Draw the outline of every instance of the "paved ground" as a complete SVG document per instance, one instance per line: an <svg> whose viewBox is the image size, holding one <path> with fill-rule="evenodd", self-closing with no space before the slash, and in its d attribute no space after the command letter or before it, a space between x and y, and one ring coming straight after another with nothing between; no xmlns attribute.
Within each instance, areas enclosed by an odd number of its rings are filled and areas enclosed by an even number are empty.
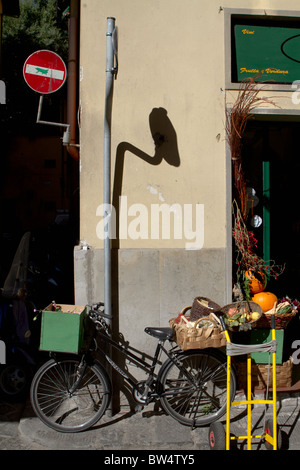
<svg viewBox="0 0 300 470"><path fill-rule="evenodd" d="M128 403L122 399L121 412L114 416L109 413L93 428L85 432L73 434L65 434L59 433L45 426L34 414L28 399L23 403L12 404L0 401L0 450L98 450L107 451L103 454L110 459L117 458L120 453L141 450L162 455L169 450L183 459L184 455L191 459L199 455L198 451L209 450L208 437L208 427L198 428L194 430L179 424L170 417L165 415L159 407L152 404L137 413L131 412ZM282 449L287 450L300 450L300 393L292 395L279 394L278 407L278 421L283 439ZM245 435L247 427L244 408L232 408L231 431L236 435ZM262 433L264 405L255 405L252 417L252 428L255 434ZM265 446L261 442L253 440L252 450L265 450ZM238 445L238 449L247 449L243 442ZM266 414L272 414L271 408ZM194 463L186 461L180 463Z"/></svg>

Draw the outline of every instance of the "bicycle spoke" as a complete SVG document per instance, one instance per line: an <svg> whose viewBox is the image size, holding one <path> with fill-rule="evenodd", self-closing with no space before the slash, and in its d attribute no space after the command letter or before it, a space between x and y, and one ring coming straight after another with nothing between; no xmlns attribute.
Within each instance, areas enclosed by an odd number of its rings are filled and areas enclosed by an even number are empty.
<svg viewBox="0 0 300 470"><path fill-rule="evenodd" d="M87 429L99 419L103 414L107 406L109 398L109 388L107 380L97 366L86 366L82 378L78 372L79 362L72 360L64 360L58 363L54 361L49 361L41 372L37 374L33 381L31 395L32 402L34 409L42 421L49 426L57 430L65 432L75 432L80 430Z"/></svg>
<svg viewBox="0 0 300 470"><path fill-rule="evenodd" d="M226 410L226 389L227 379L226 362L224 362L224 357L216 353L208 353L200 350L181 354L176 364L170 360L165 367L161 381L162 381L163 391L161 395L161 402L164 409L177 420L183 424L195 426L200 426L209 423L223 415ZM235 389L235 381L234 383L233 392Z"/></svg>

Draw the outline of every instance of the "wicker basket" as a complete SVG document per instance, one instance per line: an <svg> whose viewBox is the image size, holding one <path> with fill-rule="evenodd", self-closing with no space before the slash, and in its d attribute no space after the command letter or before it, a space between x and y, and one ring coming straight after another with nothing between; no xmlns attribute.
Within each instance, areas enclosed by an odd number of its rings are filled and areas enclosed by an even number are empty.
<svg viewBox="0 0 300 470"><path fill-rule="evenodd" d="M241 302L236 302L225 306L220 309L220 313L224 315L225 315L225 323L228 330L233 331L241 331L241 326L244 325L250 329L255 328L263 313L262 309L261 308L257 303L250 301L239 301ZM233 308L237 310L241 310L246 313L257 312L260 314L260 318L257 320L245 321L245 323L238 326L231 326L226 320L226 315L230 309L232 309Z"/></svg>
<svg viewBox="0 0 300 470"><path fill-rule="evenodd" d="M194 322L188 321L190 320L181 318L177 324L175 317L169 321L170 325L174 330L176 335L176 341L179 347L183 350L197 349L214 348L219 348L226 345L226 338L218 319L214 314L210 314L209 316L200 318ZM211 326L205 327L201 327L201 325L208 323Z"/></svg>
<svg viewBox="0 0 300 470"><path fill-rule="evenodd" d="M252 389L257 389L261 390L266 388L268 384L268 374L269 364L257 364L252 361L251 368L251 377ZM284 388L292 386L292 375L293 363L291 357L289 360L280 365L276 364L276 388ZM241 389L246 389L247 385L247 362L237 362L236 364L238 381L238 387ZM269 374L269 386L272 387L273 383L273 378L272 376L273 368L271 363Z"/></svg>
<svg viewBox="0 0 300 470"><path fill-rule="evenodd" d="M263 313L257 324L257 328L271 328L271 321L272 315L275 315L275 329L286 329L289 323L292 319L298 312L295 308L294 311L288 302L285 302L280 304L276 305L269 311ZM285 311L287 306L290 306L290 310L283 313L279 313Z"/></svg>
<svg viewBox="0 0 300 470"><path fill-rule="evenodd" d="M203 317L207 317L210 313L216 313L221 307L210 299L203 297L196 297L193 302L191 309L190 316L191 321L195 321L198 319Z"/></svg>

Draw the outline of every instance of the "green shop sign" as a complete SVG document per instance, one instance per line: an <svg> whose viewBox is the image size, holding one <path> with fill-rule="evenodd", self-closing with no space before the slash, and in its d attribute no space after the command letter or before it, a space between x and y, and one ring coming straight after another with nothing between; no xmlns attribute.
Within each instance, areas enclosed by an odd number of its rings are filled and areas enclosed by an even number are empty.
<svg viewBox="0 0 300 470"><path fill-rule="evenodd" d="M249 77L258 77L256 80L273 83L291 83L296 80L300 80L300 29L271 26L263 26L243 25L237 24L234 28L236 63L236 73L237 81L240 82Z"/></svg>

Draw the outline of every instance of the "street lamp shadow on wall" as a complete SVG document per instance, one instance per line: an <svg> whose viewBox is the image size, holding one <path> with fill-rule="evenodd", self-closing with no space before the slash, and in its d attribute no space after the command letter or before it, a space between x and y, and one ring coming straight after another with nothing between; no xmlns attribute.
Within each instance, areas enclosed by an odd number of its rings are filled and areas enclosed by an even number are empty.
<svg viewBox="0 0 300 470"><path fill-rule="evenodd" d="M141 149L128 142L121 142L117 148L116 155L113 190L113 206L116 210L116 214L119 214L119 199L122 194L123 177L126 152L129 152L146 162L152 165L158 165L164 160L170 165L176 167L180 167L180 158L177 139L177 135L173 125L167 114L166 109L159 107L161 108L153 108L149 116L149 125L151 134L154 142L155 148L154 155L152 156L148 154ZM114 247L118 248L119 243L118 236L114 242ZM117 217L116 226L116 232L118 235L119 229L119 222Z"/></svg>

